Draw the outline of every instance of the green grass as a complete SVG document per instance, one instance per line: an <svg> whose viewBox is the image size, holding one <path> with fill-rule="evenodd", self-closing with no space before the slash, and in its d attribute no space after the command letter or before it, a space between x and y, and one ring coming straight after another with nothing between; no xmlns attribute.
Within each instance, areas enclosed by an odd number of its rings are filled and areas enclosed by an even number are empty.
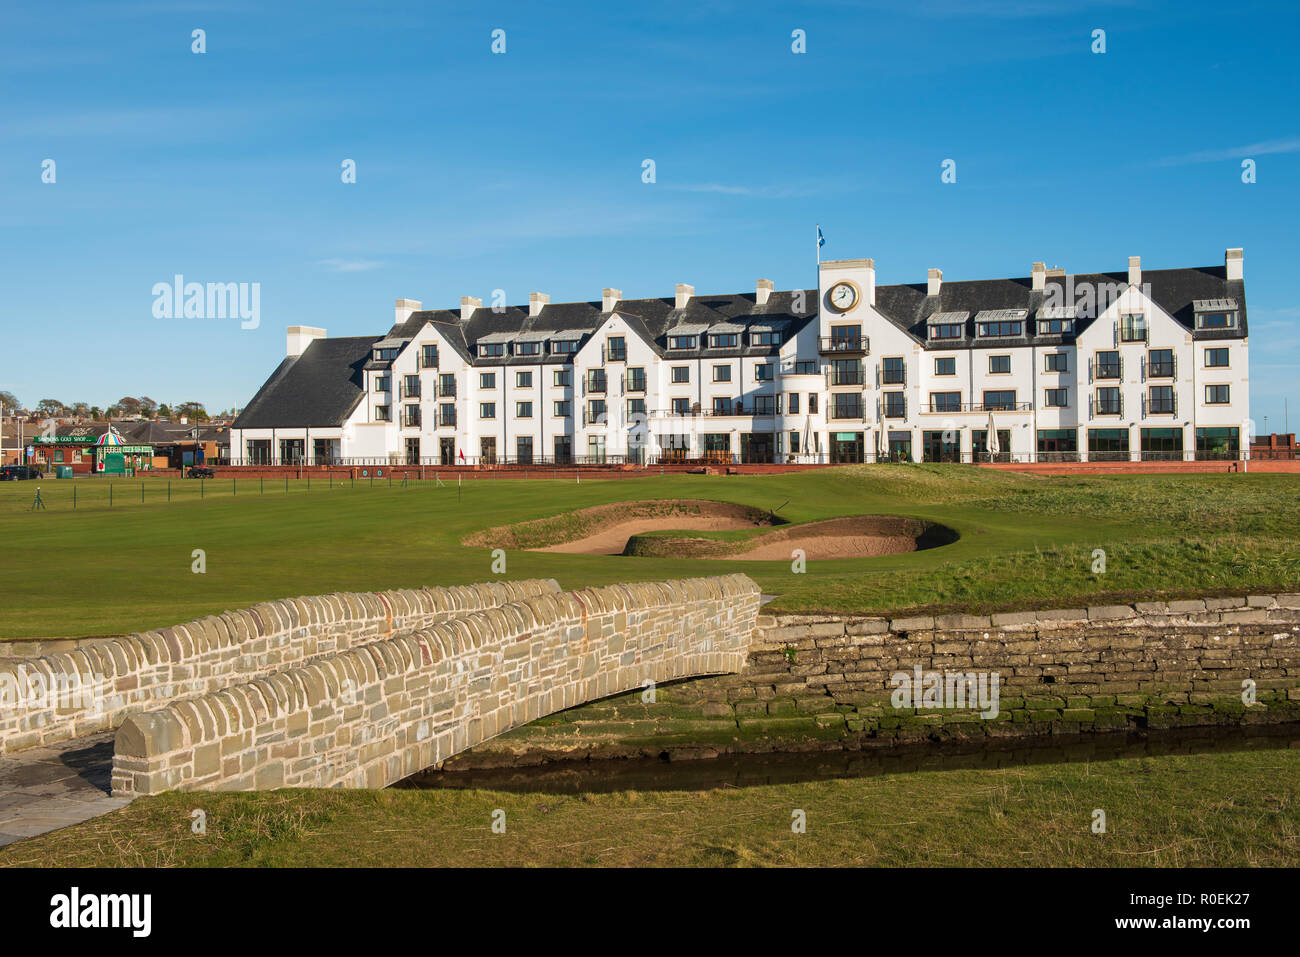
<svg viewBox="0 0 1300 957"><path fill-rule="evenodd" d="M205 794L173 793L141 800L107 816L0 849L0 866L749 866L1293 866L1300 853L1300 752L1247 751L988 770L955 770L700 792L631 792L569 796L444 790L310 791ZM194 808L207 812L207 835L190 832ZM792 833L792 811L806 812L807 833ZM1106 834L1092 833L1093 810L1106 811ZM492 814L505 810L506 833L492 833Z"/></svg>
<svg viewBox="0 0 1300 957"><path fill-rule="evenodd" d="M742 571L756 579L780 610L891 614L919 610L981 610L1070 605L1134 598L1300 589L1300 475L1220 474L1040 477L951 465L881 465L766 476L657 476L609 481L473 480L438 488L431 482L401 485L304 482L241 480L236 491L226 479L203 483L174 480L151 479L133 480L113 482L113 508L104 479L40 482L47 510L30 512L35 482L0 484L0 595L0 635L8 639L126 633L290 595L492 580L490 549L461 545L462 538L483 529L620 501L678 498L713 499L779 511L793 523L862 513L911 515L950 526L962 536L951 546L896 556L809 562L806 574L794 574L789 563L508 552L507 578L556 577L564 587ZM1092 551L1106 549L1106 574L1092 575ZM194 549L206 552L206 574L191 573Z"/></svg>

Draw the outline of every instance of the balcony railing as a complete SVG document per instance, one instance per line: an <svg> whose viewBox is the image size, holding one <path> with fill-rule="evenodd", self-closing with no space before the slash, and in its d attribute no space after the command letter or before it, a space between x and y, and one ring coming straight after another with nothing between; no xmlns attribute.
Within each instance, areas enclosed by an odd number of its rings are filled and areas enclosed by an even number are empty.
<svg viewBox="0 0 1300 957"><path fill-rule="evenodd" d="M869 338L864 336L856 337L823 337L819 339L819 350L820 354L864 355L869 353Z"/></svg>
<svg viewBox="0 0 1300 957"><path fill-rule="evenodd" d="M1146 374L1147 378L1176 378L1176 356L1167 361L1155 362L1148 362L1146 366Z"/></svg>
<svg viewBox="0 0 1300 957"><path fill-rule="evenodd" d="M447 385L439 385L437 393L439 397L456 397L456 387L454 382Z"/></svg>
<svg viewBox="0 0 1300 957"><path fill-rule="evenodd" d="M627 377L625 381L625 391L630 392L646 392L646 376L638 377Z"/></svg>
<svg viewBox="0 0 1300 957"><path fill-rule="evenodd" d="M450 427L456 427L456 416L454 413L450 415L441 415L438 420L437 424L439 428Z"/></svg>
<svg viewBox="0 0 1300 957"><path fill-rule="evenodd" d="M603 377L599 378L590 378L584 379L584 385L583 394L605 394L607 391L607 380Z"/></svg>
<svg viewBox="0 0 1300 957"><path fill-rule="evenodd" d="M883 408L882 417L885 418L905 419L907 416L907 404L905 400L885 404Z"/></svg>
<svg viewBox="0 0 1300 957"><path fill-rule="evenodd" d="M854 370L836 370L832 368L828 372L828 386L862 385L866 382L865 372L861 368Z"/></svg>
<svg viewBox="0 0 1300 957"><path fill-rule="evenodd" d="M1122 395L1117 399L1103 399L1099 397L1095 397L1092 401L1092 414L1094 417L1109 416L1123 416L1123 397Z"/></svg>
<svg viewBox="0 0 1300 957"><path fill-rule="evenodd" d="M1123 358L1119 357L1118 361L1105 363L1090 360L1090 366L1092 370L1092 377L1097 380L1121 379L1123 375Z"/></svg>
<svg viewBox="0 0 1300 957"><path fill-rule="evenodd" d="M832 403L829 407L829 418L832 420L860 420L864 418L864 406L860 404L838 405Z"/></svg>
<svg viewBox="0 0 1300 957"><path fill-rule="evenodd" d="M1177 394L1175 393L1167 397L1158 399L1153 396L1144 396L1144 402L1146 406L1145 412L1146 416L1167 415L1177 415Z"/></svg>
<svg viewBox="0 0 1300 957"><path fill-rule="evenodd" d="M1012 403L957 403L920 405L918 409L920 414L942 414L977 413L1008 411L1024 412L1032 410L1033 406L1031 402L1016 402Z"/></svg>

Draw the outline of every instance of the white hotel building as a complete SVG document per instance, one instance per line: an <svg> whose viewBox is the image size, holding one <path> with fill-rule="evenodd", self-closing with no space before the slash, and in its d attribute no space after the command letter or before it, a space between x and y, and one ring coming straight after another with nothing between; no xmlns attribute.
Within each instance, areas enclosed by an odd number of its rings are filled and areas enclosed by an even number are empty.
<svg viewBox="0 0 1300 957"><path fill-rule="evenodd" d="M1144 460L1246 457L1249 449L1248 345L1242 249L1227 249L1223 265L1144 271L1135 256L1124 273L1071 274L1036 262L1026 278L946 282L935 268L923 284L879 285L871 259L821 262L818 289L779 292L765 279L750 293L702 296L680 283L673 298L624 300L618 290L606 288L600 301L554 304L543 293L530 294L528 306L484 308L479 299L464 296L459 310L423 310L417 300L397 299L395 322L386 335L328 339L323 328L289 326L286 357L231 426L231 464L451 464L658 461L780 462Z"/></svg>

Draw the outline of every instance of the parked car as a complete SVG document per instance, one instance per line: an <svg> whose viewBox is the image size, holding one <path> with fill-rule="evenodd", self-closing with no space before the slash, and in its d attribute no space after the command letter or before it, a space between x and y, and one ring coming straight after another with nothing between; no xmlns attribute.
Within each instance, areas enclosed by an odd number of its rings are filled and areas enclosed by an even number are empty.
<svg viewBox="0 0 1300 957"><path fill-rule="evenodd" d="M210 479L215 477L215 469L204 466L192 466L187 470L186 477L193 479L195 478Z"/></svg>
<svg viewBox="0 0 1300 957"><path fill-rule="evenodd" d="M42 479L44 475L43 471L37 467L25 465L9 465L0 470L0 481L14 481L32 479Z"/></svg>

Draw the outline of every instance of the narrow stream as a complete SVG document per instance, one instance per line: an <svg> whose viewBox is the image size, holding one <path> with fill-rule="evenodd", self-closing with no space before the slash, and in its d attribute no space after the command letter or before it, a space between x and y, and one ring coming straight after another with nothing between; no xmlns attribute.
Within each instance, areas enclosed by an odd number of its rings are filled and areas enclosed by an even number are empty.
<svg viewBox="0 0 1300 957"><path fill-rule="evenodd" d="M1144 732L1109 732L1060 738L976 740L887 747L862 751L819 751L724 755L709 759L672 761L655 758L559 761L534 766L453 771L426 770L394 784L395 788L436 789L475 789L566 794L624 791L703 790L957 769L988 769L1045 764L1107 761L1135 757L1261 750L1300 749L1300 723L1240 727L1206 727Z"/></svg>

